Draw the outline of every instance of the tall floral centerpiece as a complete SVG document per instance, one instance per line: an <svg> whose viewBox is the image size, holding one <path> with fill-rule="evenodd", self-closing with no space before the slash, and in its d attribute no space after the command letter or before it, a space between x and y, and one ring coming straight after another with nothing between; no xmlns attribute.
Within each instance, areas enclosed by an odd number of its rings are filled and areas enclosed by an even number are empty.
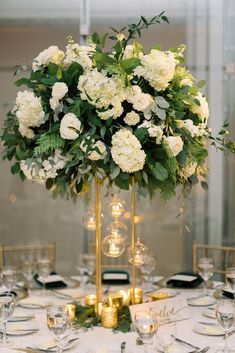
<svg viewBox="0 0 235 353"><path fill-rule="evenodd" d="M98 187L100 181L105 180L127 191L131 184L134 191L144 196L159 191L164 199L168 199L174 195L177 186L181 185L186 194L194 184L200 181L204 187L207 170L205 163L207 156L208 142L223 150L228 149L235 153L234 143L222 137L227 134L226 125L219 133L218 137L214 137L208 126L209 109L207 99L200 91L204 81L198 82L184 66L184 45L165 51L157 44L147 54L136 38L141 35L141 31L154 24L169 21L162 12L150 20L141 17L137 24L128 25L119 31L114 29L112 35L105 34L102 38L96 33L92 34L88 46L81 46L69 38L65 52L53 45L41 52L33 61L29 78L22 78L16 81L16 86L27 86L18 92L14 107L8 113L2 135L4 159L13 160L12 173L44 185L55 196L76 197L87 190L94 177ZM110 50L105 49L107 39L113 43Z"/></svg>

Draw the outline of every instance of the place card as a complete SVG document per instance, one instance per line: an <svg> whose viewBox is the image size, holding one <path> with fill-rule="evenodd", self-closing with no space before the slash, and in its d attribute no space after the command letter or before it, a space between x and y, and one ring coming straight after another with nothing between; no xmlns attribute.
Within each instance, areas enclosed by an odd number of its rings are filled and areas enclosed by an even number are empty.
<svg viewBox="0 0 235 353"><path fill-rule="evenodd" d="M157 317L159 321L168 321L166 320L179 321L191 318L190 317L189 308L186 300L184 296L179 296L176 298L172 298L156 301L140 304L136 305L132 305L129 307L132 319L132 321L134 320L135 312L144 310L146 311L150 310L154 310L157 314Z"/></svg>

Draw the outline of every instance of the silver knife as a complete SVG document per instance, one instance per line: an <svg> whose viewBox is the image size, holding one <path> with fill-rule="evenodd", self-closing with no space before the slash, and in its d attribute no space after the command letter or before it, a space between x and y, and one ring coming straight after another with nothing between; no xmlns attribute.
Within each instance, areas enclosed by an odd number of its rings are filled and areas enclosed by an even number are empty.
<svg viewBox="0 0 235 353"><path fill-rule="evenodd" d="M120 347L121 349L121 353L124 353L125 351L126 342L124 342L126 341L122 342Z"/></svg>

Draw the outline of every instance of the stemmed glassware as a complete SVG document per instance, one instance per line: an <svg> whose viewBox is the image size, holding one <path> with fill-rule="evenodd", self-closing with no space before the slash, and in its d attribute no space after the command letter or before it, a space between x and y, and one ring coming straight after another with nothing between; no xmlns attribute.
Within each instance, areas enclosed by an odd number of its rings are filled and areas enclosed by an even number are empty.
<svg viewBox="0 0 235 353"><path fill-rule="evenodd" d="M163 349L163 352L165 353L169 351L169 349L175 340L176 334L176 325L175 321L170 321L172 322L165 323L161 325L161 321L158 329L157 334L157 338L159 343Z"/></svg>
<svg viewBox="0 0 235 353"><path fill-rule="evenodd" d="M95 256L90 254L81 254L80 253L78 263L79 261L78 267L77 267L82 277L83 286L84 286L90 283L95 270L96 263ZM86 280L86 284L85 282Z"/></svg>
<svg viewBox="0 0 235 353"><path fill-rule="evenodd" d="M151 273L155 270L156 266L156 258L151 254L147 254L143 256L143 258L144 264L139 267L143 277L144 281L144 286L146 287L151 286L152 282L150 277Z"/></svg>
<svg viewBox="0 0 235 353"><path fill-rule="evenodd" d="M15 296L13 293L9 292L2 292L4 293L0 293L0 324L4 325L3 326L3 328L2 337L0 343L0 347L5 347L11 345L12 343L8 340L6 330L7 322L8 320L12 315L14 311L15 305Z"/></svg>
<svg viewBox="0 0 235 353"><path fill-rule="evenodd" d="M35 267L33 263L29 260L22 260L21 264L21 268L22 274L24 278L24 289L26 290L30 289L30 284L33 278L35 270Z"/></svg>
<svg viewBox="0 0 235 353"><path fill-rule="evenodd" d="M231 289L232 289L234 298L235 300L235 267L230 267L226 269L226 275L225 273L226 281L226 282Z"/></svg>
<svg viewBox="0 0 235 353"><path fill-rule="evenodd" d="M71 324L69 316L69 313L65 310L64 306L56 306L58 307L54 307L47 309L47 324L49 329L54 335L56 340L57 348L57 353L62 353L63 349L65 346L67 342L67 333L71 328Z"/></svg>
<svg viewBox="0 0 235 353"><path fill-rule="evenodd" d="M157 315L155 311L151 310L145 311L147 310L141 310L143 311L138 311L135 313L134 320L134 324L135 330L140 338L143 342L144 346L144 353L148 353L148 344L150 344L156 332L158 326L156 325L158 324L157 319Z"/></svg>
<svg viewBox="0 0 235 353"><path fill-rule="evenodd" d="M216 317L219 323L223 328L225 332L225 342L224 347L221 351L217 351L217 352L230 353L235 352L235 350L233 350L229 349L227 340L228 334L229 329L232 327L235 322L235 304L233 300L224 299L220 299L217 303L216 310L215 308Z"/></svg>
<svg viewBox="0 0 235 353"><path fill-rule="evenodd" d="M198 269L199 275L203 278L204 282L204 288L203 293L206 295L204 296L208 296L208 282L209 278L213 275L214 268L213 259L204 257L205 258L200 258L198 262Z"/></svg>
<svg viewBox="0 0 235 353"><path fill-rule="evenodd" d="M51 263L50 259L46 258L40 258L42 259L38 259L37 264L37 270L38 274L40 277L42 284L43 292L42 292L45 297L46 293L46 277L49 276L49 275L51 271Z"/></svg>
<svg viewBox="0 0 235 353"><path fill-rule="evenodd" d="M16 285L17 279L17 273L16 268L8 266L10 267L5 267L2 269L1 276L2 283L4 287L5 287L7 291L11 291L14 287Z"/></svg>

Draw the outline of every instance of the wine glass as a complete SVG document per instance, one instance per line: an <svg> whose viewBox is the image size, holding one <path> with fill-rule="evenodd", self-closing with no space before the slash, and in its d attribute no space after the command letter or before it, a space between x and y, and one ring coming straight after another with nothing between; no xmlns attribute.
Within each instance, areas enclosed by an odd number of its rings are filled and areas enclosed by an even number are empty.
<svg viewBox="0 0 235 353"><path fill-rule="evenodd" d="M143 261L144 261L143 265L140 266L140 270L143 276L144 282L144 283L146 287L151 286L152 283L150 277L151 273L153 272L156 267L156 258L151 254L147 254L143 256Z"/></svg>
<svg viewBox="0 0 235 353"><path fill-rule="evenodd" d="M169 349L175 340L176 332L176 323L173 321L166 323L161 325L161 321L160 324L159 328L158 326L157 334L157 338L159 343L163 349L163 351L164 353L169 351Z"/></svg>
<svg viewBox="0 0 235 353"><path fill-rule="evenodd" d="M54 334L57 346L57 353L61 353L67 342L67 338L66 335L68 331L71 327L71 324L68 311L65 310L64 306L56 306L58 307L54 307L47 309L47 324L50 331Z"/></svg>
<svg viewBox="0 0 235 353"><path fill-rule="evenodd" d="M234 300L235 298L235 267L230 267L226 269L226 275L225 273L226 281L227 283L232 290L233 292Z"/></svg>
<svg viewBox="0 0 235 353"><path fill-rule="evenodd" d="M80 254L79 256L79 260L81 268L83 268L83 271L88 274L88 280L86 284L92 283L91 282L91 280L95 270L96 264L96 259L95 255L87 254Z"/></svg>
<svg viewBox="0 0 235 353"><path fill-rule="evenodd" d="M198 262L198 271L201 277L203 278L204 282L204 286L203 293L206 295L204 296L208 296L208 281L209 279L213 274L214 269L213 260L212 258L208 258L204 257L205 258L200 258Z"/></svg>
<svg viewBox="0 0 235 353"><path fill-rule="evenodd" d="M46 277L49 276L49 275L51 271L51 263L50 259L46 258L40 258L42 259L38 259L37 264L37 270L39 277L40 281L41 279L43 291L42 292L45 297L46 293Z"/></svg>
<svg viewBox="0 0 235 353"><path fill-rule="evenodd" d="M9 292L2 292L4 293L0 293L0 322L3 326L3 330L1 339L0 343L0 347L4 347L8 346L12 344L8 339L6 332L6 328L8 319L12 316L15 306L15 296L13 293Z"/></svg>
<svg viewBox="0 0 235 353"><path fill-rule="evenodd" d="M235 322L235 304L233 300L224 299L220 299L217 303L215 311L216 315L216 317L219 323L223 328L225 332L225 341L224 348L221 350L216 352L221 352L228 353L233 352L235 351L229 349L227 340L228 334L229 329L232 327Z"/></svg>
<svg viewBox="0 0 235 353"><path fill-rule="evenodd" d="M5 267L2 269L1 276L3 286L10 292L14 287L16 285L17 279L17 273L16 268L8 266L10 267Z"/></svg>
<svg viewBox="0 0 235 353"><path fill-rule="evenodd" d="M26 291L30 288L30 284L34 276L34 270L35 270L33 262L32 262L29 260L22 260L21 263L21 269L24 279L24 288Z"/></svg>
<svg viewBox="0 0 235 353"><path fill-rule="evenodd" d="M157 315L155 311L151 310L145 311L147 310L141 310L143 311L138 311L135 313L134 320L134 324L135 330L140 338L143 342L144 346L144 353L148 353L148 344L150 344L157 329L157 323L158 325L157 319Z"/></svg>

